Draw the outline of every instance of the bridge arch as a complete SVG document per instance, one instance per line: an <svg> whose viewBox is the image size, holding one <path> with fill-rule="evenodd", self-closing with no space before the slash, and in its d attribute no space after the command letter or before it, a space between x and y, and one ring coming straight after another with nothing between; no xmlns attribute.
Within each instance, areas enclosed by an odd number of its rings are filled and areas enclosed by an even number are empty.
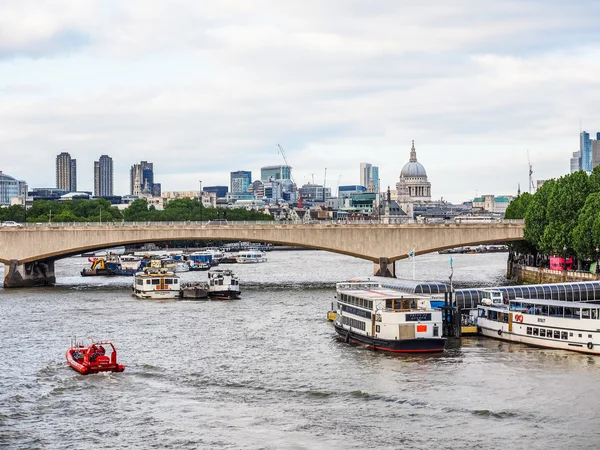
<svg viewBox="0 0 600 450"><path fill-rule="evenodd" d="M405 258L414 247L417 255L448 248L469 245L517 240L523 238L523 224L514 222L487 224L380 224L336 224L331 222L314 224L290 224L277 222L233 223L216 225L188 222L167 222L145 223L89 224L62 224L50 226L28 226L20 228L0 228L0 261L10 265L9 274L25 265L43 262L51 269L54 260L88 251L122 245L163 241L206 240L262 242L302 247L332 252L369 260L375 263L376 275L393 276L393 261Z"/></svg>

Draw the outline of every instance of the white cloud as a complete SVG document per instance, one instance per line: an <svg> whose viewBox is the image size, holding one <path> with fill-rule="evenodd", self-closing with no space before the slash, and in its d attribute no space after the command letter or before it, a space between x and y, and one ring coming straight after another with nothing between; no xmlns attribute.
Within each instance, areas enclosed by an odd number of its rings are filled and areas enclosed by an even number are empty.
<svg viewBox="0 0 600 450"><path fill-rule="evenodd" d="M428 169L434 196L462 202L478 192L507 193L527 184L526 153L528 148L539 179L562 175L568 170L569 153L577 149L579 120L593 132L600 120L596 112L600 92L596 78L599 68L597 35L589 30L599 6L589 1L567 8L558 2L482 2L310 1L287 3L268 1L176 2L75 2L0 1L0 150L18 158L2 158L2 170L35 186L54 184L54 156L67 150L78 160L79 187L92 189L92 163L103 153L114 157L117 192L127 193L129 165L144 159L155 162L156 179L166 190L195 189L200 178L204 184L228 184L228 171L249 168L258 179L260 166L283 162L275 144L283 144L299 183L313 178L321 183L326 166L329 186L357 183L359 162L368 161L380 166L381 185L394 185L408 156L411 138L416 140L419 159Z"/></svg>

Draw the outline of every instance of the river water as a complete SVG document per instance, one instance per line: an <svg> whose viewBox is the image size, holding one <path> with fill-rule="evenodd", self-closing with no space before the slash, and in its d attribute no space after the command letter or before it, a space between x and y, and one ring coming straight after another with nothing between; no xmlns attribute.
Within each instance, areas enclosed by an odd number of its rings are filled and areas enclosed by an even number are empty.
<svg viewBox="0 0 600 450"><path fill-rule="evenodd" d="M130 278L82 278L77 273L88 265L87 258L70 258L57 262L57 287L33 289L0 289L0 448L100 448L361 449L372 448L451 449L472 448L585 449L598 447L599 386L600 358L568 352L536 349L483 338L465 338L442 354L426 356L394 356L373 352L337 341L326 316L335 292L333 283L355 276L372 274L372 263L318 251L272 251L266 264L230 266L242 279L243 299L232 302L138 300L131 296ZM83 376L68 368L64 355L72 336L113 340L127 369L124 373ZM454 279L457 287L503 284L506 254L454 255ZM416 257L416 278L448 281L450 256L433 254ZM396 265L399 277L412 278L412 263L404 260ZM205 273L183 273L184 281L205 277Z"/></svg>

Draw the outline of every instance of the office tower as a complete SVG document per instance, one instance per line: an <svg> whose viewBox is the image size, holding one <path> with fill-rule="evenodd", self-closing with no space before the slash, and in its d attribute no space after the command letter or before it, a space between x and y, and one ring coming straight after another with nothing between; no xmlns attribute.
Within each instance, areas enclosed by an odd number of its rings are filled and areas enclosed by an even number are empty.
<svg viewBox="0 0 600 450"><path fill-rule="evenodd" d="M251 178L251 171L236 171L230 173L230 192L236 194L243 193L247 193L249 185L252 183Z"/></svg>
<svg viewBox="0 0 600 450"><path fill-rule="evenodd" d="M379 174L378 167L374 166L369 163L360 163L360 184L366 188L368 192L379 192Z"/></svg>
<svg viewBox="0 0 600 450"><path fill-rule="evenodd" d="M260 181L264 182L268 182L272 179L277 180L291 180L291 167L286 165L276 165L272 166L266 166L261 168L261 177Z"/></svg>
<svg viewBox="0 0 600 450"><path fill-rule="evenodd" d="M58 189L62 189L68 192L75 192L77 189L77 184L76 179L77 175L76 166L76 160L71 158L69 153L63 152L56 156L56 186Z"/></svg>
<svg viewBox="0 0 600 450"><path fill-rule="evenodd" d="M152 195L153 193L154 180L153 175L153 163L149 163L146 161L142 161L138 164L132 165L130 171L130 194L138 196L145 195Z"/></svg>
<svg viewBox="0 0 600 450"><path fill-rule="evenodd" d="M577 152L573 152L572 158L570 160L570 173L573 173L578 171L581 170L581 164L580 151L575 151Z"/></svg>
<svg viewBox="0 0 600 450"><path fill-rule="evenodd" d="M227 186L207 186L203 188L203 192L214 193L216 197L217 198L224 198L227 196L228 188Z"/></svg>
<svg viewBox="0 0 600 450"><path fill-rule="evenodd" d="M580 151L581 165L581 169L587 172L591 172L592 168L592 140L590 139L590 135L586 131L582 131L580 135Z"/></svg>
<svg viewBox="0 0 600 450"><path fill-rule="evenodd" d="M113 162L112 158L106 155L102 155L99 160L94 162L94 196L113 196Z"/></svg>
<svg viewBox="0 0 600 450"><path fill-rule="evenodd" d="M593 140L592 143L592 170L596 167L600 165L600 140Z"/></svg>

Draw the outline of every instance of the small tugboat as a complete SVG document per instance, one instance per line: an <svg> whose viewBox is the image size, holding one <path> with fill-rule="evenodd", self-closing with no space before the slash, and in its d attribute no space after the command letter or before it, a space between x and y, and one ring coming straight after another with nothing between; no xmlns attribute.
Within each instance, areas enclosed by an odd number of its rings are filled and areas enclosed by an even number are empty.
<svg viewBox="0 0 600 450"><path fill-rule="evenodd" d="M137 272L134 277L133 284L134 295L139 298L152 299L174 299L180 296L181 286L179 282L179 277L173 272L157 268L147 267L141 272Z"/></svg>
<svg viewBox="0 0 600 450"><path fill-rule="evenodd" d="M441 336L442 326L442 311L432 309L429 297L417 296L382 287L380 283L351 281L337 284L337 308L334 326L340 338L346 342L360 345L370 349L395 353L440 352L444 351L446 339Z"/></svg>
<svg viewBox="0 0 600 450"><path fill-rule="evenodd" d="M86 346L81 343L76 343L69 348L66 353L66 359L71 368L84 375L102 372L124 372L125 366L117 363L117 352L115 347L111 342L105 341L100 342L95 342L88 346ZM105 346L110 347L107 355Z"/></svg>
<svg viewBox="0 0 600 450"><path fill-rule="evenodd" d="M208 272L208 283L202 282L191 283L182 286L180 298L187 299L210 299L223 300L238 299L241 294L239 282L239 278L233 274L232 270L222 269L218 269Z"/></svg>
<svg viewBox="0 0 600 450"><path fill-rule="evenodd" d="M235 299L239 298L241 294L238 277L234 275L232 271L227 269L218 269L208 272L208 293L210 297L224 300Z"/></svg>
<svg viewBox="0 0 600 450"><path fill-rule="evenodd" d="M89 258L88 261L92 263L90 269L83 269L81 272L81 276L131 276L138 270L139 260L135 259L127 259L124 261L117 255L111 254L105 257L95 258Z"/></svg>

